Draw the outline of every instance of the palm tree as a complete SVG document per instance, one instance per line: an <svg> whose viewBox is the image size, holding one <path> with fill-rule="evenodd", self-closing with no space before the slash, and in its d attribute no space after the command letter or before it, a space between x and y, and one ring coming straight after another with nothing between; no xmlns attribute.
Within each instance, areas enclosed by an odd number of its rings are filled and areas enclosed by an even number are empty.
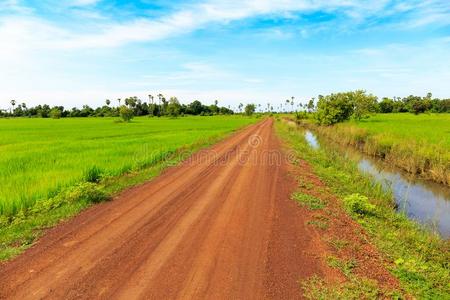
<svg viewBox="0 0 450 300"><path fill-rule="evenodd" d="M241 102L238 107L240 112L242 112L243 105Z"/></svg>
<svg viewBox="0 0 450 300"><path fill-rule="evenodd" d="M291 101L292 113L294 110L294 101L295 97L293 96L291 97Z"/></svg>
<svg viewBox="0 0 450 300"><path fill-rule="evenodd" d="M107 106L109 106L111 102L109 99L105 99L107 100L105 102Z"/></svg>
<svg viewBox="0 0 450 300"><path fill-rule="evenodd" d="M159 104L161 104L161 101L164 96L160 93L160 94L157 95L157 96L159 100Z"/></svg>
<svg viewBox="0 0 450 300"><path fill-rule="evenodd" d="M148 95L150 103L153 104L153 101L154 97L150 94Z"/></svg>
<svg viewBox="0 0 450 300"><path fill-rule="evenodd" d="M289 103L290 105L290 100L288 99L286 99L285 103L286 109L286 113L288 109L288 107Z"/></svg>
<svg viewBox="0 0 450 300"><path fill-rule="evenodd" d="M16 104L16 101L15 100L11 100L10 102L13 108L12 111L14 111L14 108ZM10 112L11 114L11 111Z"/></svg>
<svg viewBox="0 0 450 300"><path fill-rule="evenodd" d="M119 98L117 99L119 103L119 108L121 104L121 98Z"/></svg>

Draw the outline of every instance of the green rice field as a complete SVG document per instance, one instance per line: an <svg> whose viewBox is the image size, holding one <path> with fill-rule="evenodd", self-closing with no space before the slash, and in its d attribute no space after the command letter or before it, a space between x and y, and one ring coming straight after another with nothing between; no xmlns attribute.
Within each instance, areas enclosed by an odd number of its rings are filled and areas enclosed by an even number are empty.
<svg viewBox="0 0 450 300"><path fill-rule="evenodd" d="M362 151L374 156L381 156L391 163L413 174L418 174L425 178L450 185L450 114L426 114L416 115L408 113L398 113L396 114L378 114L359 121L349 121L330 126L317 126L317 130L322 134L341 144L356 146Z"/></svg>
<svg viewBox="0 0 450 300"><path fill-rule="evenodd" d="M369 134L388 134L403 142L414 141L420 140L420 141L436 145L450 150L450 114L426 114L416 115L408 113L398 113L396 114L378 114L369 118L356 123L351 122L348 124L357 124L358 127L366 129Z"/></svg>
<svg viewBox="0 0 450 300"><path fill-rule="evenodd" d="M30 119L26 118L0 119L0 215L12 215L31 206L37 201L51 197L64 188L78 183L84 180L84 174L90 169L97 167L103 176L117 176L129 171L143 168L159 161L163 157L183 147L231 132L256 120L240 116L215 116L213 117L184 117L175 119L142 117L136 118L130 123L122 123L113 118L98 118Z"/></svg>

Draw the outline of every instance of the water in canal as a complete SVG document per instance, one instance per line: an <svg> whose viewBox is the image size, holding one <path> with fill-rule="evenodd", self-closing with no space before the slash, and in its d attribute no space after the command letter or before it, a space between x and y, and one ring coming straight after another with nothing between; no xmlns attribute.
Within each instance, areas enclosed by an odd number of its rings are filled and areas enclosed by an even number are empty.
<svg viewBox="0 0 450 300"><path fill-rule="evenodd" d="M371 175L374 181L381 184L386 189L391 189L399 211L405 212L408 217L438 232L444 238L450 238L450 187L430 181L417 178L380 160L373 158L353 149L346 149L345 154L347 158L356 161L361 172ZM312 149L319 149L321 146L319 141L315 134L308 130L305 130L305 139ZM331 146L331 142L326 145Z"/></svg>

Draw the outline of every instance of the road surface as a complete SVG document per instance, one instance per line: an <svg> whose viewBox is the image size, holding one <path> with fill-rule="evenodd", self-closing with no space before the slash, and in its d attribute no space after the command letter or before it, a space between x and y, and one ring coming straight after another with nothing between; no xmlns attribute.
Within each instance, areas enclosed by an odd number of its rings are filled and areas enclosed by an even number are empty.
<svg viewBox="0 0 450 300"><path fill-rule="evenodd" d="M280 155L280 144L274 134L273 120L267 119L238 132L222 142L193 156L179 166L171 168L150 182L123 192L112 201L97 205L51 230L34 246L16 259L0 267L0 298L18 299L62 298L67 299L140 299L255 299L274 298L295 299L301 297L300 280L315 274L323 277L332 276L319 258L323 246L318 235L307 229L300 208L288 197L297 185L288 170L290 166Z"/></svg>

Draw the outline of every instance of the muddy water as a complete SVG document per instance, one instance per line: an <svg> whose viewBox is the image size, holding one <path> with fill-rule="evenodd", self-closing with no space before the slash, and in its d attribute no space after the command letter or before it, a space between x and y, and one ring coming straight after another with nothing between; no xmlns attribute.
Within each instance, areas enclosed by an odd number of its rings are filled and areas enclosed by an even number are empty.
<svg viewBox="0 0 450 300"><path fill-rule="evenodd" d="M413 219L434 231L438 232L443 238L450 239L450 188L446 186L417 178L380 160L373 158L351 148L344 148L329 142L321 141L324 146L336 148L340 151L348 158L356 162L360 171L364 173L369 174L374 181L381 184L386 189L391 189L399 211L404 212L411 219ZM321 144L315 134L308 130L305 130L305 139L312 149L319 149Z"/></svg>

